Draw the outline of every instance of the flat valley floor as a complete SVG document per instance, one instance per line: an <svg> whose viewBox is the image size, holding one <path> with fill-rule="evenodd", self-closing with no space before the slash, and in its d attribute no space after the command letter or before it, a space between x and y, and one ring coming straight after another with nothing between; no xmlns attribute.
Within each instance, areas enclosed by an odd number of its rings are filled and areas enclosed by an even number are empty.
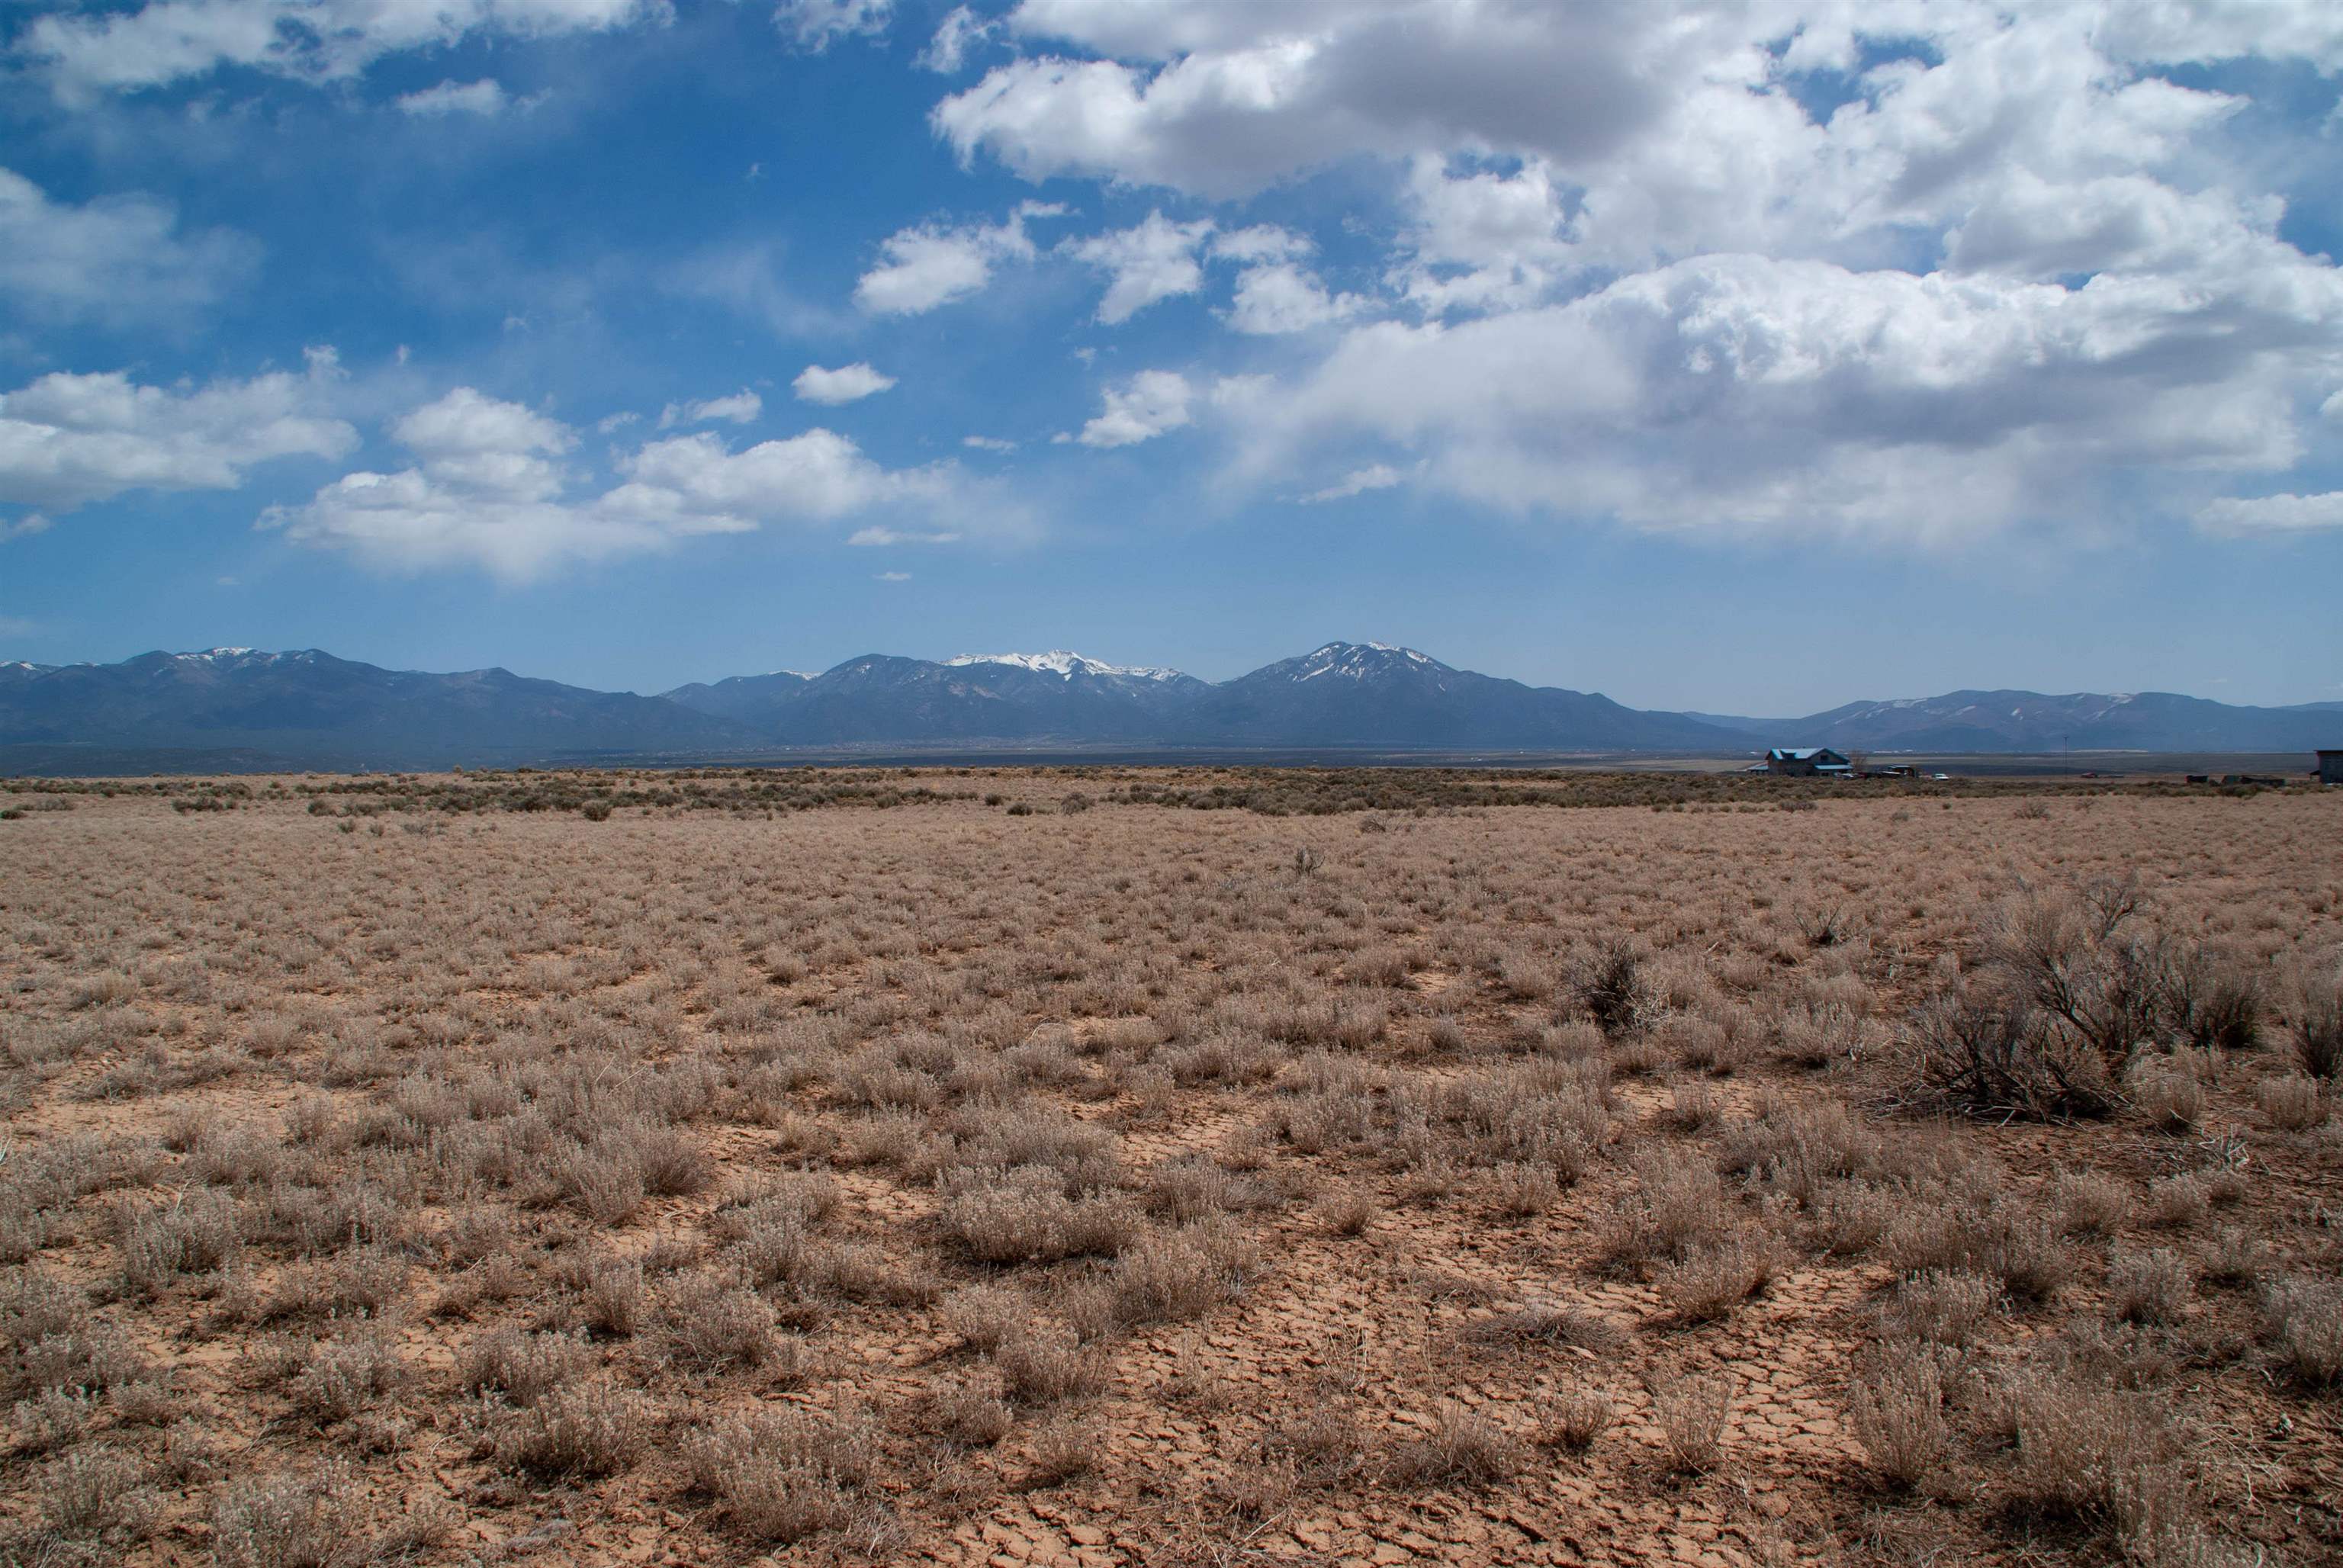
<svg viewBox="0 0 2343 1568"><path fill-rule="evenodd" d="M1795 808L1514 805L1283 816L1105 800L1095 779L1003 770L923 779L931 795L768 810L682 796L608 811L431 809L418 797L261 788L205 810L189 795L24 786L0 800L0 1562L171 1563L926 1562L954 1563L2318 1563L2343 1561L2343 791L1780 797Z"/></svg>

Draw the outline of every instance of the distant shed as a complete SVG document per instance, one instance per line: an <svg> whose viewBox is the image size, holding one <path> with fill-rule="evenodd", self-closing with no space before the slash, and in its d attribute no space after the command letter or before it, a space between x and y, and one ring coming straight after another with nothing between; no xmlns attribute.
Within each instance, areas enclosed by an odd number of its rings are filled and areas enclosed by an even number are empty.
<svg viewBox="0 0 2343 1568"><path fill-rule="evenodd" d="M1765 770L1777 776L1798 777L1850 777L1854 770L1848 758L1830 749L1817 748L1778 748L1768 749Z"/></svg>
<svg viewBox="0 0 2343 1568"><path fill-rule="evenodd" d="M2318 779L2324 785L2343 785L2343 749L2321 749L2316 752L2318 766Z"/></svg>

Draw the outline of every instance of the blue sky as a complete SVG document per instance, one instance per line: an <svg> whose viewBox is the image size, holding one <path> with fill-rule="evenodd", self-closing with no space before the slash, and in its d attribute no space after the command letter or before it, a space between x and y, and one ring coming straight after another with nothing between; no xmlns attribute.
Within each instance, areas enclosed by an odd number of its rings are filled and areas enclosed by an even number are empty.
<svg viewBox="0 0 2343 1568"><path fill-rule="evenodd" d="M1966 686L2177 690L2249 703L2343 699L2343 15L2331 5L2045 0L2009 15L1968 4L1548 6L1523 0L1041 0L973 7L883 0L157 0L0 10L0 652L52 663L222 644L307 647L412 668L483 666L634 690L888 650L923 656L1056 647L1221 678L1337 637L1405 642L1458 664L1651 706L1777 714Z"/></svg>

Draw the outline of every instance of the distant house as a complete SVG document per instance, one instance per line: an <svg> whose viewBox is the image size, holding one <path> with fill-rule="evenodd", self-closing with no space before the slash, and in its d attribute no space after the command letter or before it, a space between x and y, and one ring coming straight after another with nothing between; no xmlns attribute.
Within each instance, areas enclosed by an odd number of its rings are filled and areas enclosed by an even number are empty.
<svg viewBox="0 0 2343 1568"><path fill-rule="evenodd" d="M2343 785L2343 749L2320 749L2316 754L2318 765L2318 779L2324 785Z"/></svg>
<svg viewBox="0 0 2343 1568"><path fill-rule="evenodd" d="M1766 755L1766 771L1776 776L1801 777L1825 776L1845 778L1853 776L1853 767L1848 758L1827 748L1772 748Z"/></svg>

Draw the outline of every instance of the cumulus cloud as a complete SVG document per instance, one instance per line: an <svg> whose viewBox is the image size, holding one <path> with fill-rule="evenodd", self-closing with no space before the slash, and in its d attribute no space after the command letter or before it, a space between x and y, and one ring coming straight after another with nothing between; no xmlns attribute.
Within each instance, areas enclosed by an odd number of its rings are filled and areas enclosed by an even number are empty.
<svg viewBox="0 0 2343 1568"><path fill-rule="evenodd" d="M437 117L466 114L492 118L504 111L509 100L498 80L485 78L469 83L442 82L434 86L399 96L396 101L397 107L411 116Z"/></svg>
<svg viewBox="0 0 2343 1568"><path fill-rule="evenodd" d="M1104 394L1102 413L1087 422L1076 438L1087 447L1108 448L1137 444L1190 424L1192 388L1183 377L1172 371L1151 370L1139 373L1121 387L1110 388Z"/></svg>
<svg viewBox="0 0 2343 1568"><path fill-rule="evenodd" d="M258 259L259 246L246 237L225 230L181 231L173 205L144 194L100 197L84 205L55 202L29 179L0 167L0 297L25 317L45 322L96 321L111 325L177 321L198 312L251 273Z"/></svg>
<svg viewBox="0 0 2343 1568"><path fill-rule="evenodd" d="M2343 491L2305 495L2283 494L2254 498L2219 499L2204 506L2196 516L2198 523L2212 532L2228 534L2283 535L2343 528Z"/></svg>
<svg viewBox="0 0 2343 1568"><path fill-rule="evenodd" d="M898 381L876 370L864 361L832 368L809 364L791 383L798 399L830 407L852 402L891 389Z"/></svg>
<svg viewBox="0 0 2343 1568"><path fill-rule="evenodd" d="M961 5L948 13L915 63L920 67L942 75L956 75L961 70L970 51L1000 32L999 21L980 21L969 5Z"/></svg>
<svg viewBox="0 0 2343 1568"><path fill-rule="evenodd" d="M839 37L875 35L884 31L891 19L893 0L781 0L775 13L776 25L799 47L819 54Z"/></svg>
<svg viewBox="0 0 2343 1568"><path fill-rule="evenodd" d="M137 91L203 75L222 65L243 66L315 82L349 79L386 55L449 45L472 35L527 38L584 31L607 31L669 17L668 0L443 0L430 5L387 5L375 0L151 0L136 9L44 15L19 34L15 54L44 63L59 97L75 103L106 91Z"/></svg>
<svg viewBox="0 0 2343 1568"><path fill-rule="evenodd" d="M1255 464L1274 469L1317 442L1374 439L1423 453L1428 483L1509 510L1610 516L1660 528L1818 527L1881 537L1954 538L2075 502L2090 471L2150 466L2282 470L2298 455L2290 388L2269 367L2298 346L2295 299L2268 300L2248 285L2217 303L2157 280L2098 280L2087 288L1944 277L1741 256L1702 257L1628 277L1570 302L1444 327L1386 322L1354 329L1299 383L1246 401L1245 435ZM2327 318L2343 324L2343 297L2330 276L2300 280L2325 289ZM2206 334L2208 304L2220 329Z"/></svg>
<svg viewBox="0 0 2343 1568"><path fill-rule="evenodd" d="M393 422L390 432L417 458L413 466L390 473L362 471L343 476L300 506L272 508L258 523L302 544L347 550L377 568L404 572L471 566L507 582L524 583L568 565L666 548L690 536L749 531L769 522L823 523L876 510L935 511L956 498L960 476L949 464L890 471L843 436L820 428L735 451L711 433L656 438L614 461L618 482L598 491L564 460L578 444L574 430L538 412L462 387Z"/></svg>
<svg viewBox="0 0 2343 1568"><path fill-rule="evenodd" d="M1851 9L1827 5L1567 7L1530 0L1260 0L1254 5L1023 0L1005 20L1026 51L935 107L933 127L967 161L990 160L1030 180L1071 176L1240 198L1342 161L1391 186L1402 221L1382 241L1382 288L1339 294L1314 272L1308 238L1276 228L1225 230L1157 252L1167 268L1219 258L1238 267L1232 330L1311 335L1212 399L1243 473L1266 485L1364 447L1392 452L1410 481L1511 511L1680 529L1826 530L1875 538L1958 539L2016 522L2097 515L2163 474L2194 477L2166 493L2205 494L2205 475L2283 475L2308 450L2308 408L2343 409L2343 292L2335 266L2284 237L2283 168L2239 128L2250 72L2166 69L2259 56L2331 74L2343 65L2343 20L2331 6L2071 0L2019 7L1976 0ZM2309 495L2216 503L2198 520L2224 532L2326 527L2328 499ZM1101 445L1148 438L1188 417L1184 397L1137 410L1123 387L1081 437Z"/></svg>
<svg viewBox="0 0 2343 1568"><path fill-rule="evenodd" d="M60 513L134 490L228 490L240 487L249 468L283 457L341 457L356 443L356 431L325 411L319 381L280 371L245 380L164 387L137 385L124 372L85 374L53 373L0 397L0 503Z"/></svg>
<svg viewBox="0 0 2343 1568"><path fill-rule="evenodd" d="M665 407L658 422L659 428L664 429L688 425L719 421L743 425L754 422L762 413L762 398L753 390L744 389L734 395L699 401L671 403Z"/></svg>
<svg viewBox="0 0 2343 1568"><path fill-rule="evenodd" d="M1292 263L1249 268L1240 276L1229 323L1238 331L1253 335L1278 335L1300 332L1357 314L1365 302L1353 295L1331 296L1315 277Z"/></svg>
<svg viewBox="0 0 2343 1568"><path fill-rule="evenodd" d="M1099 323L1113 325L1163 299L1198 291L1203 281L1197 251L1216 226L1209 220L1173 224L1158 210L1132 228L1105 233L1069 245L1065 249L1075 258L1111 276L1111 282L1095 315Z"/></svg>
<svg viewBox="0 0 2343 1568"><path fill-rule="evenodd" d="M854 296L861 309L878 315L918 315L977 293L990 282L994 267L1007 261L1032 259L1036 247L1024 228L1029 220L1061 216L1065 209L1055 204L1026 202L1001 225L950 226L927 225L903 229L881 243L881 261L860 278Z"/></svg>
<svg viewBox="0 0 2343 1568"><path fill-rule="evenodd" d="M961 445L966 447L1000 454L1017 450L1018 443L1010 439L976 435L962 437Z"/></svg>

